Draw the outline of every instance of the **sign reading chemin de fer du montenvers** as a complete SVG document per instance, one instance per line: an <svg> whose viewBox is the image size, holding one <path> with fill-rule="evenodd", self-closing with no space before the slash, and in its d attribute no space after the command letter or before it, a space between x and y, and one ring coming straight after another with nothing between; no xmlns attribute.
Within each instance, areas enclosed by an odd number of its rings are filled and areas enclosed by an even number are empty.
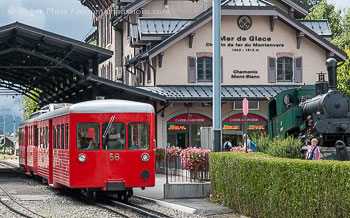
<svg viewBox="0 0 350 218"><path fill-rule="evenodd" d="M239 37L231 36L221 36L221 47L224 47L231 48L233 52L257 52L261 51L261 48L282 48L284 47L284 43L274 43L272 39L272 37L262 36L256 36L252 35L254 36L237 36ZM208 42L205 44L208 48L212 46L212 43Z"/></svg>

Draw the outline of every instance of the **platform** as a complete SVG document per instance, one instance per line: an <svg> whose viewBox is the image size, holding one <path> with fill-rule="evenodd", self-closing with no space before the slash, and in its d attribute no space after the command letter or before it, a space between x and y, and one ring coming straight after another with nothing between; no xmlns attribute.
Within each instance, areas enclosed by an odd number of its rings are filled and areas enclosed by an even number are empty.
<svg viewBox="0 0 350 218"><path fill-rule="evenodd" d="M239 216L235 216L230 209L226 207L209 201L209 198L193 198L171 199L164 199L164 185L166 181L166 177L165 174L156 174L156 183L155 187L150 188L146 188L145 190L138 189L134 189L134 196L146 197L147 199L154 200L155 203L178 210L183 212L196 214L207 215L205 216L218 215L229 214L229 217L241 217Z"/></svg>

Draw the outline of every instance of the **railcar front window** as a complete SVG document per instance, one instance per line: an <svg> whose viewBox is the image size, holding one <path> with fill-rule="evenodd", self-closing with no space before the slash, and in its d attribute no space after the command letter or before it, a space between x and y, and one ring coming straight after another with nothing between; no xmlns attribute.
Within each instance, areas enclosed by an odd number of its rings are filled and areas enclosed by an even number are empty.
<svg viewBox="0 0 350 218"><path fill-rule="evenodd" d="M149 148L149 124L147 123L129 123L128 126L128 149L131 150L148 150Z"/></svg>
<svg viewBox="0 0 350 218"><path fill-rule="evenodd" d="M82 123L78 123L77 126L77 150L95 150L95 151L100 149L100 124L98 123L89 122L86 122Z"/></svg>
<svg viewBox="0 0 350 218"><path fill-rule="evenodd" d="M125 128L125 124L123 123L112 123L106 133L108 133L103 136L103 149L106 150L125 150L126 145ZM108 123L103 123L102 128L102 129L103 134L106 130L108 126Z"/></svg>

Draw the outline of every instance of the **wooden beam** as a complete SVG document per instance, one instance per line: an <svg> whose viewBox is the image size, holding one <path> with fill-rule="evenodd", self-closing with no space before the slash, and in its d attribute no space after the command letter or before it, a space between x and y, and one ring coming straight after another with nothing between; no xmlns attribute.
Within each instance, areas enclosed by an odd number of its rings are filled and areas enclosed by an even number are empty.
<svg viewBox="0 0 350 218"><path fill-rule="evenodd" d="M162 66L162 62L164 54L164 52L160 52L162 53L158 54L158 67L161 68Z"/></svg>
<svg viewBox="0 0 350 218"><path fill-rule="evenodd" d="M193 44L193 38L194 40L195 33L191 33L190 35L189 33L189 48L192 48Z"/></svg>
<svg viewBox="0 0 350 218"><path fill-rule="evenodd" d="M294 17L294 10L295 12L294 8L290 7L292 8L289 8L288 13L291 17Z"/></svg>
<svg viewBox="0 0 350 218"><path fill-rule="evenodd" d="M274 26L277 20L278 20L278 16L276 15L272 16L270 16L270 31L273 32L274 30Z"/></svg>
<svg viewBox="0 0 350 218"><path fill-rule="evenodd" d="M334 58L334 56L335 56L333 52L328 51L326 54L327 58Z"/></svg>
<svg viewBox="0 0 350 218"><path fill-rule="evenodd" d="M306 35L302 32L298 32L296 36L297 42L297 49L300 49L302 38Z"/></svg>

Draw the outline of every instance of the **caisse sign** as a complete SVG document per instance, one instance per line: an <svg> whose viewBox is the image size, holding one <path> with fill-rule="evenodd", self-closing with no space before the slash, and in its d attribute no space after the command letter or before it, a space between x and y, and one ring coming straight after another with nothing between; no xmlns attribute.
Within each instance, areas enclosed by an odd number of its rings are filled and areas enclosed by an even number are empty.
<svg viewBox="0 0 350 218"><path fill-rule="evenodd" d="M223 123L229 123L240 122L244 122L244 116L241 112L240 114L236 114L229 117L224 120L223 119ZM258 115L254 114L248 114L247 117L247 121L250 123L255 122L259 123L263 123L268 122L264 118Z"/></svg>
<svg viewBox="0 0 350 218"><path fill-rule="evenodd" d="M169 120L168 123L210 123L212 122L211 119L203 115L195 113L186 113L177 116Z"/></svg>

